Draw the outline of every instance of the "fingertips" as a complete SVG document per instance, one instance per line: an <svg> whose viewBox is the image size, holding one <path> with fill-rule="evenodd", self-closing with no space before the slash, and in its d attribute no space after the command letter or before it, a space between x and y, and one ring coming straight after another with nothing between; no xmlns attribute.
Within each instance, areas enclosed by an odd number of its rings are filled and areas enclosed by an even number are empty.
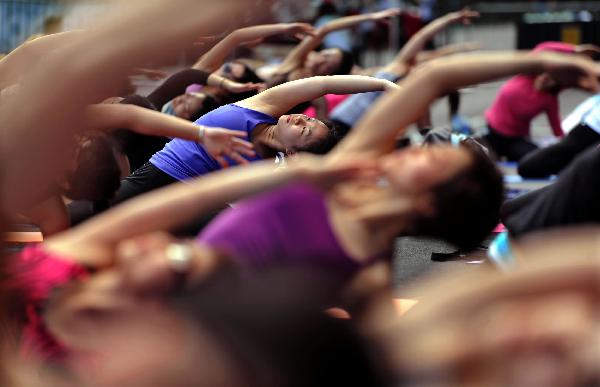
<svg viewBox="0 0 600 387"><path fill-rule="evenodd" d="M256 156L256 152L250 149L245 148L241 147L236 147L235 150L236 151L239 153L248 157L254 157Z"/></svg>
<svg viewBox="0 0 600 387"><path fill-rule="evenodd" d="M223 168L228 168L229 166L229 164L227 160L222 156L217 156L215 158L218 164Z"/></svg>
<svg viewBox="0 0 600 387"><path fill-rule="evenodd" d="M254 149L254 145L251 142L241 139L236 138L232 140L236 146L239 146L244 147L248 149Z"/></svg>

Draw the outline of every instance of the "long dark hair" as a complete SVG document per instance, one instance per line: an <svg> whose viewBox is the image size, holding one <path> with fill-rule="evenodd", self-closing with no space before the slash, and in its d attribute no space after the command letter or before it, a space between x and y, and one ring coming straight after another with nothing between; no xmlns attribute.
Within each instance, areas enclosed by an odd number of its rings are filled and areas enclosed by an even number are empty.
<svg viewBox="0 0 600 387"><path fill-rule="evenodd" d="M474 249L489 235L500 220L500 210L504 197L504 189L502 175L494 163L481 147L473 142L462 142L461 147L470 153L471 159L469 166L447 181L439 185L433 189L434 205L435 210L433 216L420 218L415 222L416 234L426 235L443 239L466 251Z"/></svg>
<svg viewBox="0 0 600 387"><path fill-rule="evenodd" d="M81 136L80 145L76 158L76 165L75 170L67 173L67 187L64 193L68 197L73 200L84 200L99 201L112 199L120 185L121 171L115 153L116 149L116 145L112 139L105 134L98 133Z"/></svg>

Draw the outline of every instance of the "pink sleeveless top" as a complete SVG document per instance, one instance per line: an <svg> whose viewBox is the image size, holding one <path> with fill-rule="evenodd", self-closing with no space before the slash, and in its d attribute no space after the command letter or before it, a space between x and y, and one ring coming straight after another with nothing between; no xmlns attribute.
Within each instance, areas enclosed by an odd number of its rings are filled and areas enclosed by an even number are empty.
<svg viewBox="0 0 600 387"><path fill-rule="evenodd" d="M9 281L9 286L19 291L22 299L24 309L25 325L22 332L21 343L21 351L26 358L32 356L47 360L60 360L67 355L67 348L49 333L45 325L43 314L46 303L54 290L74 280L83 280L89 276L87 269L81 265L44 250L40 244L36 246L27 248L20 253L12 256L13 261L11 277Z"/></svg>

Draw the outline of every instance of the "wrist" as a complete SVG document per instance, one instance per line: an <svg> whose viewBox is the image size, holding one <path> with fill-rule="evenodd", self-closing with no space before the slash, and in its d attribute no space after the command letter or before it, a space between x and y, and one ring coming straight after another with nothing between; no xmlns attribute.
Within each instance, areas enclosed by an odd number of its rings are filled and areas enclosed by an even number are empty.
<svg viewBox="0 0 600 387"><path fill-rule="evenodd" d="M206 127L202 125L200 125L198 129L198 140L200 143L204 143L206 135Z"/></svg>

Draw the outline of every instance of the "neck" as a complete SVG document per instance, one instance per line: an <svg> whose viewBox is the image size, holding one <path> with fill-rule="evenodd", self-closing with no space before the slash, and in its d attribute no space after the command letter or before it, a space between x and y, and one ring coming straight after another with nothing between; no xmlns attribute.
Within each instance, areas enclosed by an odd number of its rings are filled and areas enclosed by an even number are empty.
<svg viewBox="0 0 600 387"><path fill-rule="evenodd" d="M411 225L414 208L411 198L401 197L395 192L372 184L350 183L339 187L331 197L330 208L335 208L333 220L337 234L345 247L356 257L368 258L391 250L395 238L407 232Z"/></svg>
<svg viewBox="0 0 600 387"><path fill-rule="evenodd" d="M262 124L256 127L252 132L252 142L258 155L264 158L275 156L276 152L285 151L284 147L282 145L275 137L276 125Z"/></svg>

